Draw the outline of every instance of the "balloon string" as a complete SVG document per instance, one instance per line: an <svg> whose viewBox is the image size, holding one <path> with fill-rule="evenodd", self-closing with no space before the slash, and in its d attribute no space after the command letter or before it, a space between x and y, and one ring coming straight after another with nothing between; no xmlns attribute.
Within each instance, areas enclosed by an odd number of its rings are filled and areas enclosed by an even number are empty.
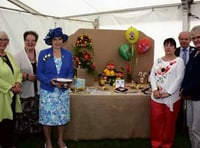
<svg viewBox="0 0 200 148"><path fill-rule="evenodd" d="M126 56L129 61L129 53L128 52L130 51L126 51Z"/></svg>
<svg viewBox="0 0 200 148"><path fill-rule="evenodd" d="M136 60L136 65L137 65L139 60L137 55Z"/></svg>
<svg viewBox="0 0 200 148"><path fill-rule="evenodd" d="M129 62L127 62L127 73L130 74L131 72L131 66Z"/></svg>
<svg viewBox="0 0 200 148"><path fill-rule="evenodd" d="M132 67L133 65L132 61L133 63L133 58L131 58L130 63L131 71L131 75L133 73L132 69L134 68ZM131 55L133 55L134 51L133 44L131 44Z"/></svg>
<svg viewBox="0 0 200 148"><path fill-rule="evenodd" d="M139 60L138 53L136 51L136 61L135 62L137 66Z"/></svg>

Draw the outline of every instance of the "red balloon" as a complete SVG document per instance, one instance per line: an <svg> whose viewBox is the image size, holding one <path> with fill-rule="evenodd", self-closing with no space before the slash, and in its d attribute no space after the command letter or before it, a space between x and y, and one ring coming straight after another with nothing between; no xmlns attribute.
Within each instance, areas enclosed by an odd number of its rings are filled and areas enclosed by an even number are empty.
<svg viewBox="0 0 200 148"><path fill-rule="evenodd" d="M138 53L142 54L146 52L150 49L151 45L151 43L149 39L149 38L144 37L144 38L139 39L139 41L137 43L136 49Z"/></svg>

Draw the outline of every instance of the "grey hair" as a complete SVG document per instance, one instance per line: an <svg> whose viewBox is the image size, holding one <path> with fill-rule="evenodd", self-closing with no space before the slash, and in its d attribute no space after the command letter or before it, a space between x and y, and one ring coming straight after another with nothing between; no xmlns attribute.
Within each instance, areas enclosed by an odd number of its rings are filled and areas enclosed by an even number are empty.
<svg viewBox="0 0 200 148"><path fill-rule="evenodd" d="M4 31L0 31L0 36L4 35L8 36L6 32Z"/></svg>
<svg viewBox="0 0 200 148"><path fill-rule="evenodd" d="M200 33L200 25L196 25L198 26L194 26L191 31L191 34L196 33Z"/></svg>

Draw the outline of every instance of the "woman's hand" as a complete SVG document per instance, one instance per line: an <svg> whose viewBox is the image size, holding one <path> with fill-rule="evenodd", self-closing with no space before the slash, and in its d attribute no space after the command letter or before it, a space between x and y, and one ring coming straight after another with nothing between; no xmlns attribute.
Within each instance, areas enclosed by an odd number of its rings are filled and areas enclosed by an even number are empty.
<svg viewBox="0 0 200 148"><path fill-rule="evenodd" d="M58 82L54 81L56 80L54 79L51 80L51 85L57 87L58 86Z"/></svg>
<svg viewBox="0 0 200 148"><path fill-rule="evenodd" d="M161 96L161 98L169 97L171 95L168 93L162 93Z"/></svg>
<svg viewBox="0 0 200 148"><path fill-rule="evenodd" d="M61 82L58 82L54 80L56 79L52 79L51 82L52 85L59 88L66 88L66 89L70 88L70 84L65 83Z"/></svg>
<svg viewBox="0 0 200 148"><path fill-rule="evenodd" d="M27 80L32 81L36 81L37 79L36 75L34 74L27 74Z"/></svg>
<svg viewBox="0 0 200 148"><path fill-rule="evenodd" d="M153 90L153 94L156 99L160 99L161 98L161 94L160 94L159 90L155 90L154 92Z"/></svg>
<svg viewBox="0 0 200 148"><path fill-rule="evenodd" d="M36 81L37 79L37 78L35 74L27 73L23 73L23 80L26 81L24 80L31 81Z"/></svg>
<svg viewBox="0 0 200 148"><path fill-rule="evenodd" d="M12 92L17 94L21 93L22 89L22 87L21 83L17 82L12 86L12 89L11 87Z"/></svg>

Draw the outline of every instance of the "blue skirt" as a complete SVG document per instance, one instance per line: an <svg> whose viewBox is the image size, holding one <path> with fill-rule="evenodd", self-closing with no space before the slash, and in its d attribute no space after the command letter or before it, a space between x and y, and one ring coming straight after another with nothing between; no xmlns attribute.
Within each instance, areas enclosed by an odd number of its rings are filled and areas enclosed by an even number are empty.
<svg viewBox="0 0 200 148"><path fill-rule="evenodd" d="M62 125L63 125L70 121L70 105L69 92L68 90L64 91L58 88L56 88L55 87L54 92L50 92L43 89L40 89L40 93L39 110L39 123L43 125L53 126Z"/></svg>

